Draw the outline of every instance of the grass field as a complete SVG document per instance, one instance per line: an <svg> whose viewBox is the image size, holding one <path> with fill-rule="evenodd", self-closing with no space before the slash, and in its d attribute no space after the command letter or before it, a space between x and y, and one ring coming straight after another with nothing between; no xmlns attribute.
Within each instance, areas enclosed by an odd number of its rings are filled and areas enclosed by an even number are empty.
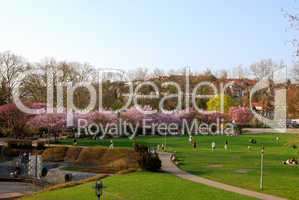
<svg viewBox="0 0 299 200"><path fill-rule="evenodd" d="M177 152L177 156L180 161L180 168L193 174L205 177L222 182L254 190L259 191L260 169L260 151L263 144L265 147L264 177L264 192L281 196L287 197L291 199L299 199L299 167L283 166L282 161L292 157L298 157L298 150L291 147L293 143L299 143L299 135L283 134L260 134L258 135L243 135L238 137L216 136L195 136L198 143L198 147L195 151L189 143L187 137L168 137L166 141L168 150ZM145 143L153 147L164 142L164 137L158 137L138 137L136 140L141 143ZM108 146L110 140L96 140L83 139L78 141L78 145L87 146ZM117 147L132 147L133 141L124 138L114 139L114 145ZM258 141L256 145L250 145L249 141L252 137ZM216 142L216 149L213 153L210 146L213 141ZM227 139L229 143L229 148L226 152L224 149L224 144ZM73 140L65 140L60 143L67 144L71 144ZM277 136L281 139L279 141L275 140ZM249 144L251 147L248 149Z"/></svg>
<svg viewBox="0 0 299 200"><path fill-rule="evenodd" d="M107 178L103 180L104 188L104 200L155 200L157 199L162 200L180 200L184 199L193 200L208 200L212 199L231 200L249 200L250 198L233 193L231 193L205 186L196 184L191 182L180 179L172 175L164 173L137 172L132 174L115 176ZM31 197L24 198L24 200L56 200L60 199L69 200L96 200L95 192L93 188L94 182L73 187L41 193Z"/></svg>

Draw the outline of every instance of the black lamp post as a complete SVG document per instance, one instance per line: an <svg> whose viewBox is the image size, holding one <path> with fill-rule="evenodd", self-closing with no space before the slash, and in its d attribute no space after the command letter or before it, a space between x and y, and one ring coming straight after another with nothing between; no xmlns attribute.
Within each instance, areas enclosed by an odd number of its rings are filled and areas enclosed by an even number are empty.
<svg viewBox="0 0 299 200"><path fill-rule="evenodd" d="M96 181L95 188L96 195L98 199L99 200L100 200L103 193L103 185L102 181Z"/></svg>

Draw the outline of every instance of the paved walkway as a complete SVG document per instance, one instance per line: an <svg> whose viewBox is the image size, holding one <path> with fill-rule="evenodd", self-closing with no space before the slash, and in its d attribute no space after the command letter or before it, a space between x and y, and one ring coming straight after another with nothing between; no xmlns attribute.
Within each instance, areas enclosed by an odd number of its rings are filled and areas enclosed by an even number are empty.
<svg viewBox="0 0 299 200"><path fill-rule="evenodd" d="M284 198L278 197L261 193L229 185L214 181L208 179L193 175L180 169L174 164L171 162L170 157L171 153L166 153L162 152L164 153L159 153L159 156L162 162L162 170L168 172L169 172L183 179L189 180L193 182L213 187L227 191L237 193L259 199L268 200L287 200Z"/></svg>
<svg viewBox="0 0 299 200"><path fill-rule="evenodd" d="M10 200L20 198L25 195L23 194L25 193L14 192L12 193L0 193L0 200Z"/></svg>
<svg viewBox="0 0 299 200"><path fill-rule="evenodd" d="M40 188L29 183L17 182L0 182L0 200L5 199L15 199L24 195L30 194L32 193L40 190Z"/></svg>
<svg viewBox="0 0 299 200"><path fill-rule="evenodd" d="M254 134L269 133L279 133L279 132L273 129L269 128L245 128L243 129L244 133L249 134ZM287 128L287 133L295 134L299 134L299 128L289 128L288 130Z"/></svg>

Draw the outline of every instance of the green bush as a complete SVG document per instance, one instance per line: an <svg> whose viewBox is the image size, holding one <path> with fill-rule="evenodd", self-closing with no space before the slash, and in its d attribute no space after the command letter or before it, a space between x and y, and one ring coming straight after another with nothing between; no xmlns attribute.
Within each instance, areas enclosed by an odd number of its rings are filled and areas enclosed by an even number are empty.
<svg viewBox="0 0 299 200"><path fill-rule="evenodd" d="M4 160L3 153L3 148L5 147L0 147L0 162Z"/></svg>
<svg viewBox="0 0 299 200"><path fill-rule="evenodd" d="M25 135L31 137L40 135L39 134L39 130L36 128L26 126L23 128L23 132Z"/></svg>
<svg viewBox="0 0 299 200"><path fill-rule="evenodd" d="M0 127L0 137L5 137L13 135L12 134L12 130L8 128L2 127Z"/></svg>
<svg viewBox="0 0 299 200"><path fill-rule="evenodd" d="M139 153L142 154L148 152L149 149L146 145L140 144L135 143L134 146L134 150Z"/></svg>
<svg viewBox="0 0 299 200"><path fill-rule="evenodd" d="M32 149L32 141L30 140L9 140L11 141L7 141L8 145L9 148L20 149Z"/></svg>
<svg viewBox="0 0 299 200"><path fill-rule="evenodd" d="M19 155L19 151L18 150L7 147L4 147L3 151L1 152L3 152L3 156L8 157L15 157Z"/></svg>
<svg viewBox="0 0 299 200"><path fill-rule="evenodd" d="M159 171L161 167L161 161L159 158L157 153L153 153L149 152L149 148L145 145L139 144L134 144L134 147L135 151L139 153L139 157L138 162L141 168L145 170L152 171Z"/></svg>

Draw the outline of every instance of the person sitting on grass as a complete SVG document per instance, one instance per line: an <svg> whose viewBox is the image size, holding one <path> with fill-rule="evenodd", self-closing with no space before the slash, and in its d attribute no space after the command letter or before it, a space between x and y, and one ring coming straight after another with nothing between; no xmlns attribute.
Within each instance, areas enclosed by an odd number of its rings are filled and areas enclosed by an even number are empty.
<svg viewBox="0 0 299 200"><path fill-rule="evenodd" d="M258 142L254 139L252 138L248 141L252 144L256 144Z"/></svg>
<svg viewBox="0 0 299 200"><path fill-rule="evenodd" d="M294 159L296 158L290 158L292 159L288 159L288 160L283 162L284 165L292 165L290 166L298 165L298 160Z"/></svg>
<svg viewBox="0 0 299 200"><path fill-rule="evenodd" d="M173 155L172 153L170 158L171 160L175 165L179 165L179 162L176 156L176 152L173 153Z"/></svg>
<svg viewBox="0 0 299 200"><path fill-rule="evenodd" d="M171 161L174 162L176 161L176 156L174 152L172 155L171 153Z"/></svg>

